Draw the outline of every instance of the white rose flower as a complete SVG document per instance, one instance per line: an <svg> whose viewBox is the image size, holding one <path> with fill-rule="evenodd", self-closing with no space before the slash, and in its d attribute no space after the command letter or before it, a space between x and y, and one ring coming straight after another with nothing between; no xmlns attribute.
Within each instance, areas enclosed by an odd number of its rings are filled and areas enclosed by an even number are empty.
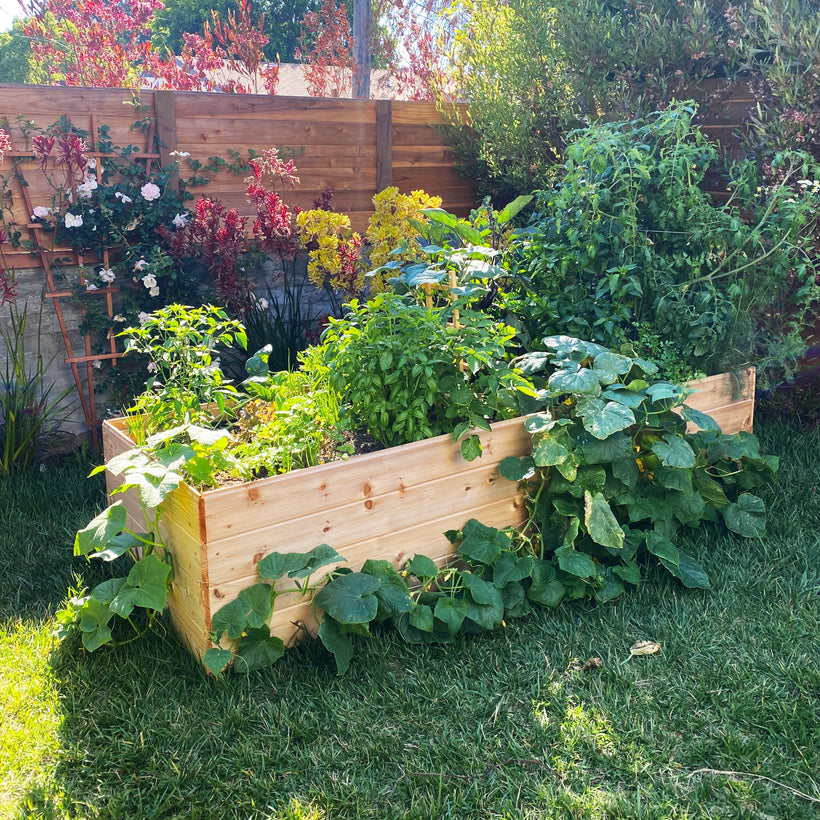
<svg viewBox="0 0 820 820"><path fill-rule="evenodd" d="M81 227L83 223L82 215L75 215L69 212L65 214L64 222L66 228Z"/></svg>
<svg viewBox="0 0 820 820"><path fill-rule="evenodd" d="M120 199L123 204L127 204L133 202L132 198L126 195L119 191L115 192L115 198Z"/></svg>
<svg viewBox="0 0 820 820"><path fill-rule="evenodd" d="M149 296L154 297L158 296L160 292L160 290L158 286L156 286L151 288L149 292Z"/></svg>
<svg viewBox="0 0 820 820"><path fill-rule="evenodd" d="M140 258L134 265L134 271L140 272L146 268L149 264L144 258Z"/></svg>
<svg viewBox="0 0 820 820"><path fill-rule="evenodd" d="M142 282L146 289L151 289L157 286L157 280L153 274L147 274L142 278Z"/></svg>
<svg viewBox="0 0 820 820"><path fill-rule="evenodd" d="M148 182L140 188L140 192L143 198L147 201L152 201L158 199L161 195L161 190L156 184Z"/></svg>
<svg viewBox="0 0 820 820"><path fill-rule="evenodd" d="M43 206L36 206L33 210L32 219L37 218L45 218L51 213L51 209Z"/></svg>
<svg viewBox="0 0 820 820"><path fill-rule="evenodd" d="M151 317L149 313L140 310L137 317L140 325L145 324Z"/></svg>
<svg viewBox="0 0 820 820"><path fill-rule="evenodd" d="M190 219L189 215L183 214L176 214L172 222L173 226L177 228L184 228L188 223Z"/></svg>
<svg viewBox="0 0 820 820"><path fill-rule="evenodd" d="M101 280L107 284L112 283L116 279L116 275L112 269L101 269L98 274Z"/></svg>
<svg viewBox="0 0 820 820"><path fill-rule="evenodd" d="M98 183L96 178L92 176L87 176L84 180L77 188L78 195L82 198L90 198L94 190L98 188Z"/></svg>
<svg viewBox="0 0 820 820"><path fill-rule="evenodd" d="M98 289L97 285L93 283L87 283L86 286L86 290L89 291L94 291Z"/></svg>

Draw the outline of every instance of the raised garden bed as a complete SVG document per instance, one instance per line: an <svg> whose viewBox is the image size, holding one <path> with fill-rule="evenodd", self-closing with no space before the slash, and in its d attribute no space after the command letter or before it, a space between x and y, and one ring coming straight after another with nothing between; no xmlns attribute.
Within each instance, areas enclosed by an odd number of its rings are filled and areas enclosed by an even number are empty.
<svg viewBox="0 0 820 820"><path fill-rule="evenodd" d="M198 658L212 645L209 638L212 614L257 580L256 563L272 552L307 551L325 542L347 558L347 566L357 570L367 558L391 560L397 567L416 554L423 554L442 564L453 550L444 532L462 527L471 517L498 528L523 524L526 512L519 487L498 475L497 466L505 456L527 454L531 441L520 418L493 424L491 432L480 432L484 453L477 461L467 462L450 436L442 436L253 482L200 492L185 485L174 491L164 505L161 521L173 555L174 582L168 605L176 630ZM754 406L754 368L735 374L721 374L689 384L696 391L686 403L713 416L727 434L752 429ZM315 620L309 603L299 595L278 597L270 631L287 642L295 638L302 627L315 632ZM106 460L133 447L124 418L103 423L103 439ZM131 514L139 514L138 503L126 493L124 501ZM119 484L119 478L107 473L109 491Z"/></svg>

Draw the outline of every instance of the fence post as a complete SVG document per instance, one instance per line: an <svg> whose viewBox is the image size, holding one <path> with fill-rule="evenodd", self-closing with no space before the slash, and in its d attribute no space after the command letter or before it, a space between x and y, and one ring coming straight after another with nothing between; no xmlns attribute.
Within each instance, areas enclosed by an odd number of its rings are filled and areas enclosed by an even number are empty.
<svg viewBox="0 0 820 820"><path fill-rule="evenodd" d="M175 92L167 90L157 90L154 95L154 103L156 127L156 133L160 162L160 166L166 168L172 161L171 153L177 150L176 103ZM176 174L168 184L174 187L178 187L178 178ZM151 146L147 146L149 151Z"/></svg>
<svg viewBox="0 0 820 820"><path fill-rule="evenodd" d="M376 105L376 185L377 193L392 185L393 167L392 146L392 100L377 100Z"/></svg>

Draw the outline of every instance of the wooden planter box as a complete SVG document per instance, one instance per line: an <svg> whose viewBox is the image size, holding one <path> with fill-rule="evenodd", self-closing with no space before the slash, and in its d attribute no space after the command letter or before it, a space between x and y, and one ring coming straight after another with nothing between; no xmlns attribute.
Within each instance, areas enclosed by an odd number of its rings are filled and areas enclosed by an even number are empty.
<svg viewBox="0 0 820 820"><path fill-rule="evenodd" d="M325 542L347 558L347 566L356 570L369 558L391 560L397 567L416 554L424 554L443 564L453 551L443 532L461 528L472 517L496 528L523 524L526 512L519 487L497 474L497 464L506 456L527 454L531 441L520 418L496 423L490 432L480 432L484 454L474 462L466 462L450 436L442 436L253 482L200 492L184 484L165 501L160 527L172 550L174 570L173 592L169 597L169 611L178 633L198 658L208 649L212 615L258 579L255 564L270 552L307 551ZM686 403L713 416L727 432L752 429L754 398L754 369L739 374L715 376L692 384L698 391ZM301 625L316 630L311 606L300 595L280 595L271 625L272 632L287 643L296 637ZM125 418L102 423L105 460L133 447ZM129 492L122 496L136 524L141 518L136 500ZM109 491L119 484L121 479L106 473Z"/></svg>

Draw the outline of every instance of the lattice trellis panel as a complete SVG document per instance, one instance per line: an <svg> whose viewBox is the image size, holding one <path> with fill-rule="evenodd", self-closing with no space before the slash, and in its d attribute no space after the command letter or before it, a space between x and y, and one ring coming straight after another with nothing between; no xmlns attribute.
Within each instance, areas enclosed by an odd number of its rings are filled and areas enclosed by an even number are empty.
<svg viewBox="0 0 820 820"><path fill-rule="evenodd" d="M5 165L0 172L6 180L3 219L8 233L17 231L21 234L22 246L4 245L3 264L12 269L42 268L44 279L44 296L55 312L65 350L65 362L70 369L78 395L86 428L91 432L95 445L99 445L99 431L102 420L97 411L97 397L100 369L104 362L113 363L123 356L123 351L117 342L113 319L119 287L112 285L86 291L89 298L102 298L105 312L111 323L101 352L95 350L91 333L80 334L78 328L71 327L64 308L64 301L77 298L75 293L63 285L61 273L66 269L78 269L80 284L84 284L82 271L86 264L110 268L110 257L118 252L116 248L105 249L102 254L77 252L68 247L52 247L53 232L32 217L35 206L50 202L54 192L47 179L59 179L59 172L54 169L50 160L43 170L31 151L30 138L37 133L7 114L3 126L12 133L13 150L7 152ZM102 174L106 163L118 155L98 151L99 122L94 113L80 117L65 115L65 120L83 133L88 148L87 159L95 161L98 179ZM144 163L146 176L150 175L153 165L160 162L160 154L154 150L155 128L151 123L142 134L129 129L123 142L133 144L137 135L143 143L142 150L130 153L129 160ZM52 124L34 123L41 128ZM83 320L87 312L82 308Z"/></svg>

